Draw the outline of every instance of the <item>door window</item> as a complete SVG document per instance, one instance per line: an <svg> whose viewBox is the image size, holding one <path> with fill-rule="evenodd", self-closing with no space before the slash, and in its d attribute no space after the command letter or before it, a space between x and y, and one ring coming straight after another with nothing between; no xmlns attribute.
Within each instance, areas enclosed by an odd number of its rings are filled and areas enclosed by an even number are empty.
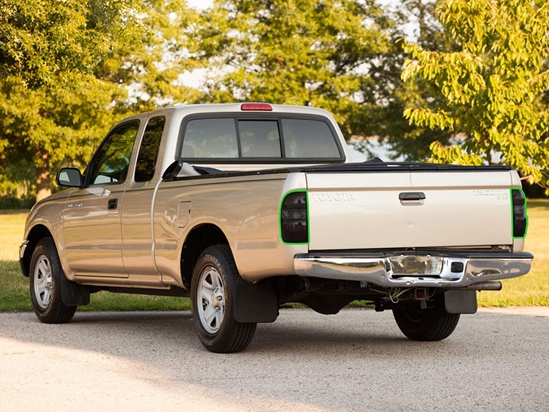
<svg viewBox="0 0 549 412"><path fill-rule="evenodd" d="M91 162L87 182L92 185L120 184L124 182L127 176L132 150L139 127L139 121L122 124L112 131L103 142Z"/></svg>

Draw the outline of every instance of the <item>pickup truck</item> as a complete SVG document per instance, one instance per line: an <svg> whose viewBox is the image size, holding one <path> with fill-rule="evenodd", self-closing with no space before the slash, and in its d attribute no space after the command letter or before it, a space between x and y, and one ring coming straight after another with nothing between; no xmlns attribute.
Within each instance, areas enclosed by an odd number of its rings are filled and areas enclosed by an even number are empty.
<svg viewBox="0 0 549 412"><path fill-rule="evenodd" d="M253 338L257 323L276 321L281 305L298 302L322 314L334 314L354 300L368 301L378 311L391 310L401 332L411 340L434 341L446 338L453 333L461 314L477 312L477 290L501 290L502 280L527 274L534 257L523 250L528 221L525 198L517 172L506 166L467 167L452 165L384 162L378 159L354 164L339 127L329 112L315 108L256 103L218 105L182 105L133 116L116 124L108 133L82 174L77 168L62 168L57 175L57 185L67 188L36 204L29 213L19 257L23 275L29 277L32 305L39 320L46 323L70 322L78 305L88 305L91 294L98 291L190 297L195 328L203 345L212 352L228 353L244 350Z"/></svg>

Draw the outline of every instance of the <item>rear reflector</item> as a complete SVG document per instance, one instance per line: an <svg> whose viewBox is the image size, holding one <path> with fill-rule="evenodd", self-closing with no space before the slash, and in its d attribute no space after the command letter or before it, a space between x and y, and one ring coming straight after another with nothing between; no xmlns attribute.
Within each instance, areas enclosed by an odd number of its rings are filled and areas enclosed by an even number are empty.
<svg viewBox="0 0 549 412"><path fill-rule="evenodd" d="M241 105L241 110L244 111L272 111L272 107L270 104L258 103L246 103Z"/></svg>

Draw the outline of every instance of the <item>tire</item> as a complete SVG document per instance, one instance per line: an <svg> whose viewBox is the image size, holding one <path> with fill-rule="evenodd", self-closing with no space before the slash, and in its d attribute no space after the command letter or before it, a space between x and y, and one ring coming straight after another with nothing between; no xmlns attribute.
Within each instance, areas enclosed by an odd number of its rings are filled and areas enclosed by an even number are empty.
<svg viewBox="0 0 549 412"><path fill-rule="evenodd" d="M191 286L191 305L195 327L198 333L199 338L205 348L212 352L219 353L232 353L242 351L250 344L256 329L256 323L238 323L234 318L234 304L236 285L239 275L228 245L217 245L206 248L198 259L194 268Z"/></svg>
<svg viewBox="0 0 549 412"><path fill-rule="evenodd" d="M422 309L419 302L411 304L403 304L393 309L393 314L397 324L400 329L405 336L412 340L419 341L440 341L450 336L457 326L460 316L459 314L450 314L445 310L444 305L443 294L435 299L434 307Z"/></svg>
<svg viewBox="0 0 549 412"><path fill-rule="evenodd" d="M44 238L38 242L31 259L29 275L30 281L30 292L32 304L35 314L41 322L52 324L69 322L73 317L76 310L76 306L68 306L63 303L61 292L61 282L66 281L65 276L62 270L54 241L50 238Z"/></svg>

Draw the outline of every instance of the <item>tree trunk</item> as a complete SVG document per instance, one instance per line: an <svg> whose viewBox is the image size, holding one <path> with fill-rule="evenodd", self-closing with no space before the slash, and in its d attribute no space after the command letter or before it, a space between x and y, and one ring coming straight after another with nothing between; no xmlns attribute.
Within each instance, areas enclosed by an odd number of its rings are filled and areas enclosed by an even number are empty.
<svg viewBox="0 0 549 412"><path fill-rule="evenodd" d="M49 162L49 156L48 152L42 149L39 149L36 160L36 200L37 202L44 198L48 197L51 193L50 181Z"/></svg>

